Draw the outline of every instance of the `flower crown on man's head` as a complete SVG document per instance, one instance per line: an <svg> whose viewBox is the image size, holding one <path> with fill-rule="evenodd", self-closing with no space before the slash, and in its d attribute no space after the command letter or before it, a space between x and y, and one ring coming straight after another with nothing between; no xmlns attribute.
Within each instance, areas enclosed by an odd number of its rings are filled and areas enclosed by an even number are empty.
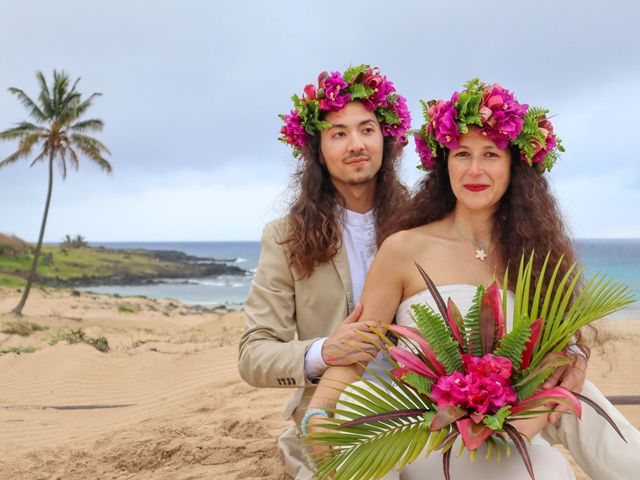
<svg viewBox="0 0 640 480"><path fill-rule="evenodd" d="M410 127L411 119L404 97L396 93L393 83L380 74L379 69L365 64L355 67L351 67L344 72L322 72L318 78L318 85L308 84L304 89L302 99L295 94L292 98L295 108L290 114L280 115L284 123L279 140L294 147L294 156L300 156L310 137L331 126L328 122L321 119L321 112L337 111L345 107L349 102L360 101L367 110L374 112L381 126L383 135L394 138L406 145L406 133Z"/></svg>
<svg viewBox="0 0 640 480"><path fill-rule="evenodd" d="M510 144L518 148L522 161L542 172L551 169L559 157L559 153L564 151L560 140L553 132L553 127L547 116L548 110L519 103L512 93L497 84L486 85L476 78L464 84L465 90L454 93L449 101L442 100L426 102L422 101L425 122L419 130L414 133L416 147L423 169L430 170L435 167L438 149L457 149L460 135L467 133L470 126L478 126L482 134L492 139L498 148L503 149Z"/></svg>

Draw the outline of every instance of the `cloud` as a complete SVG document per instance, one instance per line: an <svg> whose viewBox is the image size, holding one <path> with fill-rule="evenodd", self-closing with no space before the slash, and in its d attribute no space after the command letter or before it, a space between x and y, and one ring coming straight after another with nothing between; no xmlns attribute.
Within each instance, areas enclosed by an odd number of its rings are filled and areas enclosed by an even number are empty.
<svg viewBox="0 0 640 480"><path fill-rule="evenodd" d="M276 141L280 125L277 115L291 109L290 97L325 69L337 69L364 62L379 65L409 101L416 127L420 122L418 99L445 98L473 76L504 84L526 102L551 108L557 115L554 122L568 149L552 176L561 185L572 185L578 175L597 174L603 167L637 172L637 163L627 151L623 139L635 123L630 105L638 104L639 57L630 55L628 47L640 44L640 31L636 26L640 4L629 0L605 5L568 0L561 2L441 2L401 1L390 4L365 1L345 2L338 10L318 1L171 2L114 0L110 2L9 0L3 3L3 18L8 19L0 34L0 43L13 46L0 57L0 130L26 117L22 107L4 88L17 85L34 96L38 90L33 72L62 68L81 78L80 91L104 93L89 115L104 119L107 128L100 137L113 151L114 179L108 180L83 165L81 175L62 186L57 180L51 224L53 238L82 217L86 231L119 239L181 238L216 239L222 232L187 226L187 220L198 222L193 206L208 202L208 214L217 221L226 215L230 222L224 238L234 238L258 237L264 215L254 213L269 203L264 197L269 191L275 197L285 189L292 164L289 150ZM0 229L29 232L30 219L40 217L43 178L23 164L0 172ZM571 206L569 219L577 231L606 236L634 229L618 225L592 227L580 206ZM401 175L411 184L422 176L413 167L418 161L411 145L405 155ZM155 206L185 212L174 220L181 226L179 233L160 217ZM616 191L599 199L612 210L621 208L612 201L630 201ZM74 24L51 35L50 25ZM10 152L13 145L0 145L0 159ZM106 232L101 218L109 218L113 226ZM208 185L193 186L197 179L207 179ZM127 210L127 205L137 205L137 216Z"/></svg>

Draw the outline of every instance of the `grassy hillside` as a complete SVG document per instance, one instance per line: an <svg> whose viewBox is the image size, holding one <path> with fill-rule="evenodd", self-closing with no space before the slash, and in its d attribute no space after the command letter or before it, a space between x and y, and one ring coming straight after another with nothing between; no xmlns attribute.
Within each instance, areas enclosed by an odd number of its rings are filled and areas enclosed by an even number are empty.
<svg viewBox="0 0 640 480"><path fill-rule="evenodd" d="M143 252L137 253L127 251L90 248L65 249L59 246L44 246L39 262L38 274L41 278L66 280L85 276L90 277L106 277L121 273L150 276L167 274L175 272L176 263L163 261ZM30 253L25 255L11 256L0 256L0 273L23 276L30 270L34 255Z"/></svg>
<svg viewBox="0 0 640 480"><path fill-rule="evenodd" d="M224 275L245 275L247 272L234 266L230 266L213 260L207 261L178 252L95 248L88 247L72 248L61 246L45 246L40 257L37 283L53 286L71 287L106 284L130 284L145 283L162 278L197 278ZM17 287L24 285L33 261L33 252L15 255L0 255L0 286Z"/></svg>

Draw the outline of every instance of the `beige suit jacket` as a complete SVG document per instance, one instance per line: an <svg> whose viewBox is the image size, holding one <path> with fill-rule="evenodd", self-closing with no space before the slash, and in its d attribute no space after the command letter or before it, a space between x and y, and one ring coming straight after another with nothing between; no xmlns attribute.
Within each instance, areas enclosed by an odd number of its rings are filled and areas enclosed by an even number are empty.
<svg viewBox="0 0 640 480"><path fill-rule="evenodd" d="M247 318L246 329L240 340L239 357L239 374L246 382L257 387L271 387L298 388L284 412L285 418L293 416L298 424L315 387L306 378L304 372L304 359L306 351L316 339L330 335L353 309L351 279L346 252L342 249L328 262L318 266L309 277L304 278L290 266L284 247L278 243L286 236L286 226L284 218L268 223L264 228L257 272L244 308Z"/></svg>

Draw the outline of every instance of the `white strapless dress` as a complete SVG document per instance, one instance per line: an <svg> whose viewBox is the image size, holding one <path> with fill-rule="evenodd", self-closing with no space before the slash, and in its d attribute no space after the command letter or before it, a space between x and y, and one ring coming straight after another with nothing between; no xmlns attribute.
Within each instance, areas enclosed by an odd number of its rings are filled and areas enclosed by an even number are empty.
<svg viewBox="0 0 640 480"><path fill-rule="evenodd" d="M505 458L504 451L500 462L496 461L495 452L489 460L485 459L486 450L484 446L479 447L475 460L471 462L469 452L465 449L460 457L456 457L460 444L459 439L453 447L451 459L451 480L487 479L496 480L529 480L530 477L516 449L512 447L510 456ZM541 436L537 435L528 446L536 479L545 480L574 480L575 476L568 462L560 452L548 444ZM396 469L383 477L384 480L444 480L442 456L439 452L434 452L427 457L421 455L411 464L405 467L399 473ZM437 287L445 302L451 297L464 317L471 306L476 286L457 284ZM398 308L395 321L401 326L416 327L409 314L411 305L417 303L428 303L437 313L437 308L430 293L426 289L403 301ZM509 291L507 297L506 326L508 331L512 328L513 306L513 294ZM363 382L358 382L363 387ZM341 398L345 398L346 392Z"/></svg>

